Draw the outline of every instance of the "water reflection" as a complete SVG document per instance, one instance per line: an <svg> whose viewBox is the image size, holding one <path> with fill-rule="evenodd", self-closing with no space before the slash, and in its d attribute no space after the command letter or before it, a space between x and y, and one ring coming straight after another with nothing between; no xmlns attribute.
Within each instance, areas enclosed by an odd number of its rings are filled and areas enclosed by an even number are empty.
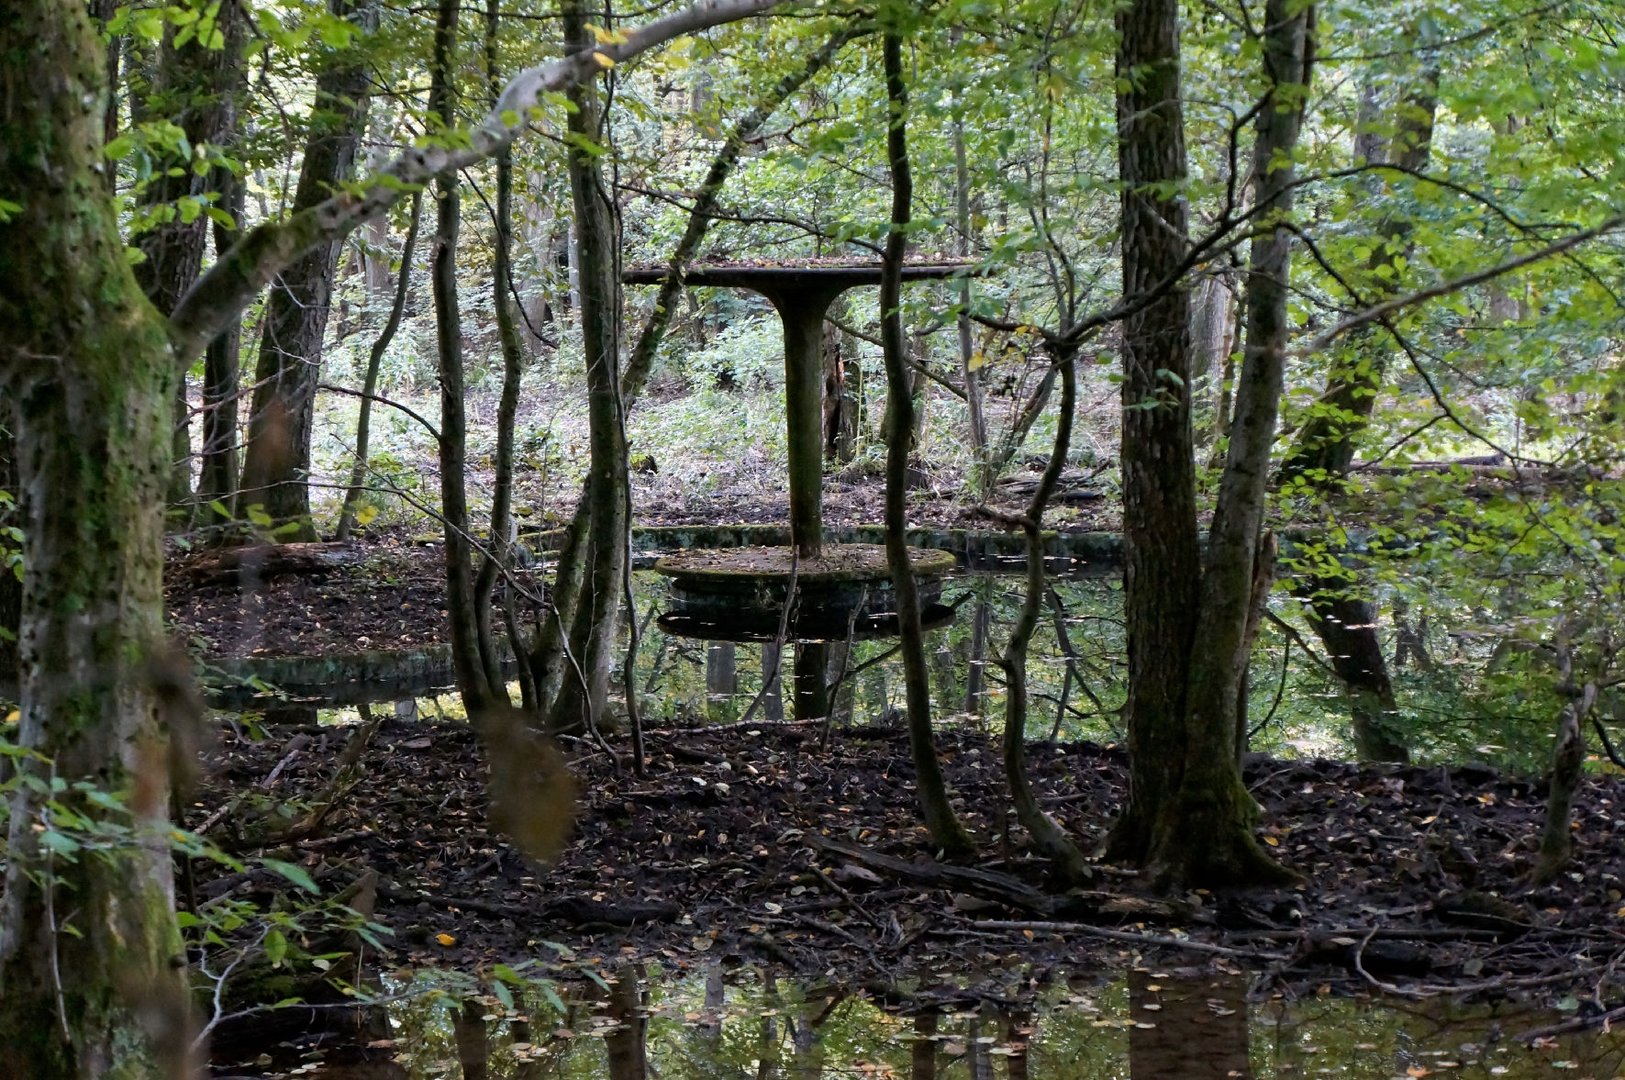
<svg viewBox="0 0 1625 1080"><path fill-rule="evenodd" d="M1505 1007L1454 1008L1445 1002L1372 1004L1326 998L1248 1004L1244 978L1140 969L1112 981L1050 989L1031 1011L980 1003L968 995L937 995L953 1003L903 1015L832 986L793 982L770 973L741 972L726 978L720 965L680 975L634 964L550 999L541 993L516 1001L512 1012L486 996L460 1002L429 989L435 978L423 973L396 985L403 996L386 1007L389 1035L360 1046L307 1041L223 1057L216 1076L340 1080L829 1080L850 1077L889 1077L898 1080L1254 1080L1323 1076L1378 1080L1436 1075L1467 1078L1616 1077L1625 1066L1625 1039L1610 1033L1583 1033L1522 1045L1512 1035L1551 1022L1552 1016Z"/></svg>

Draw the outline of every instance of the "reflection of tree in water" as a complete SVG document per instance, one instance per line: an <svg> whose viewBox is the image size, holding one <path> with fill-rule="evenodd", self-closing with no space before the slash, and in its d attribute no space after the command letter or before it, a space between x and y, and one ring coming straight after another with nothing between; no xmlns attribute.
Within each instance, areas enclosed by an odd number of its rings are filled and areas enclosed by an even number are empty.
<svg viewBox="0 0 1625 1080"><path fill-rule="evenodd" d="M772 672L795 683L803 697L797 716L822 716L834 711L837 723L880 724L901 694L895 639L858 640L788 645L773 662L773 643L740 646L679 638L665 633L652 619L666 604L662 583L641 578L638 591L639 622L647 626L635 676L650 718L705 723L742 714L760 691L764 673ZM1122 592L1114 579L1056 577L1047 596L1050 607L1032 642L1028 679L1035 703L1033 738L1057 727L1062 738L1112 738L1123 691ZM959 612L948 625L928 632L934 709L940 717L980 717L1003 690L1001 676L989 670L989 656L997 655L1021 604L1020 578L1007 574L973 573L947 581L942 602ZM784 715L783 697L771 693L757 708L752 717L772 722Z"/></svg>
<svg viewBox="0 0 1625 1080"><path fill-rule="evenodd" d="M1232 979L1190 980L1161 978L1140 969L1129 973L1130 1018L1136 1023L1129 1033L1130 1076L1135 1080L1220 1080L1252 1077L1249 1049L1248 1012L1243 981Z"/></svg>
<svg viewBox="0 0 1625 1080"><path fill-rule="evenodd" d="M939 1020L937 1014L928 1012L915 1015L911 1048L911 1063L910 1080L936 1080Z"/></svg>
<svg viewBox="0 0 1625 1080"><path fill-rule="evenodd" d="M610 1080L648 1080L649 1072L647 1049L648 997L644 989L645 973L642 965L633 965L621 969L612 976L606 1002L606 1014L615 1023L603 1034Z"/></svg>

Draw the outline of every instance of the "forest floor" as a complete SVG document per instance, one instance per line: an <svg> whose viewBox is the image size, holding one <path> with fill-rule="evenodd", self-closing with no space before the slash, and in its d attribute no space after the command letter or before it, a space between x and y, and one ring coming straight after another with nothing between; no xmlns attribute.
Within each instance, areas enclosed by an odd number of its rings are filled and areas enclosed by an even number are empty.
<svg viewBox="0 0 1625 1080"><path fill-rule="evenodd" d="M259 741L223 727L185 823L237 854L269 856L299 865L329 893L377 874L375 918L388 929L385 963L477 971L529 959L554 967L655 959L675 968L712 961L772 964L810 977L838 971L844 983L921 1000L1019 999L1053 976L1153 962L1209 965L1253 975L1255 992L1456 993L1578 1001L1580 1022L1616 1008L1625 943L1625 856L1615 838L1625 812L1625 781L1588 778L1578 800L1574 870L1551 887L1525 883L1544 803L1537 785L1481 767L1362 767L1331 761L1250 760L1246 780L1264 809L1260 834L1270 851L1305 876L1298 888L1154 899L1132 874L1102 865L1091 889L1057 891L1013 824L1007 833L999 747L982 732L949 726L938 743L958 809L981 846L977 863L957 867L933 860L917 818L906 734L882 727L836 729L825 746L820 728L794 724L650 731L646 776L583 742L571 745L579 798L571 839L553 866L538 867L509 845L487 820L487 773L476 735L466 723L386 717L360 750L360 773L316 831L297 841L270 839L294 812L330 797L340 754L362 728L274 727ZM1032 777L1042 802L1086 848L1098 844L1126 786L1122 752L1085 744L1031 746ZM285 878L267 869L230 873L200 862L194 903L293 891Z"/></svg>

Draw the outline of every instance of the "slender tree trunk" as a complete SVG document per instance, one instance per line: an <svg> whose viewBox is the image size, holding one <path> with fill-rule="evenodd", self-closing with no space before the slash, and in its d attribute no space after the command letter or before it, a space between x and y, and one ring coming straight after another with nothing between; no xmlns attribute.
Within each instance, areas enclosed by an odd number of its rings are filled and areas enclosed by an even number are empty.
<svg viewBox="0 0 1625 1080"><path fill-rule="evenodd" d="M203 389L201 464L197 492L201 521L216 525L233 513L239 466L238 408L242 322L240 317L206 347ZM222 170L220 186L225 195L225 207L236 223L243 218L245 187L241 180ZM216 259L224 255L233 242L235 231L219 221L213 223L213 240ZM223 515L211 508L217 505L227 512Z"/></svg>
<svg viewBox="0 0 1625 1080"><path fill-rule="evenodd" d="M1049 461L1022 520L1026 544L1027 580L1022 610L1011 632L1001 664L1006 676L1006 702L1003 738L1003 753L1007 787L1018 820L1050 863L1058 879L1069 887L1085 883L1091 876L1085 855L1058 823L1041 808L1027 775L1025 748L1028 715L1026 675L1028 647L1039 620L1045 595L1044 544L1041 532L1043 514L1064 467L1069 447L1077 394L1074 350L1066 350L1053 359L1061 369L1062 392L1057 430Z"/></svg>
<svg viewBox="0 0 1625 1080"><path fill-rule="evenodd" d="M382 361L401 324L409 292L413 258L421 223L422 196L420 192L414 194L409 213L409 222L402 248L391 309L371 348L363 380L355 438L355 458L335 532L335 540L348 540L352 533L367 471L370 451L370 434L373 402L377 389Z"/></svg>
<svg viewBox="0 0 1625 1080"><path fill-rule="evenodd" d="M971 841L954 814L936 753L930 713L930 690L917 588L907 552L905 490L909 451L906 438L893 438L888 445L885 503L885 543L897 603L911 749L921 810L934 846L954 857L963 857L974 851ZM880 293L883 347L888 381L888 420L891 432L909 432L913 425L913 402L909 392L907 353L900 312L902 266L906 251L906 230L911 217L912 181L906 138L907 95L903 75L901 38L894 30L885 31L883 47L888 103L888 158L892 181L891 224L886 243Z"/></svg>
<svg viewBox="0 0 1625 1080"><path fill-rule="evenodd" d="M497 186L494 227L493 278L493 302L503 365L503 381L496 418L496 440L489 549L474 583L476 625L481 652L494 683L501 686L501 660L497 652L492 625L492 597L499 573L508 566L514 527L512 514L516 421L523 373L524 353L516 318L512 262L513 240L513 168L511 152L505 149L496 156ZM497 0L488 0L486 11L486 61L492 106L499 100L502 87L497 54L497 34L501 19ZM518 622L511 603L504 605L510 634ZM504 592L511 599L511 589Z"/></svg>
<svg viewBox="0 0 1625 1080"><path fill-rule="evenodd" d="M341 237L317 244L291 264L272 287L267 300L241 482L240 514L258 505L277 529L288 525L290 537L303 540L317 539L310 511L309 478L314 407ZM338 54L318 77L306 147L293 203L294 213L319 205L339 186L351 178L366 116L370 80L368 67L355 55ZM330 0L330 13L372 27L378 10L370 0Z"/></svg>
<svg viewBox="0 0 1625 1080"><path fill-rule="evenodd" d="M960 283L958 299L960 310L956 318L956 325L960 370L967 411L967 426L976 472L973 489L984 499L990 494L996 477L990 475L980 364L976 363L971 320L968 311L971 299L971 282L966 278ZM971 185L965 136L965 118L957 93L952 131L955 168L955 252L961 259L968 258L972 249ZM957 45L961 33L957 27L952 32L952 39Z"/></svg>
<svg viewBox="0 0 1625 1080"><path fill-rule="evenodd" d="M431 284L435 304L441 401L439 455L447 599L453 662L458 689L471 716L494 703L507 704L500 672L493 673L480 647L466 488L466 422L462 333L456 274L456 256L460 227L460 195L457 174L448 172L436 180L437 226L431 258ZM456 124L453 64L460 12L460 0L438 0L429 106L448 130Z"/></svg>
<svg viewBox="0 0 1625 1080"><path fill-rule="evenodd" d="M1568 639L1572 628L1565 626L1560 632L1557 645L1559 693L1566 699L1558 717L1546 811L1536 863L1530 875L1533 882L1545 884L1555 880L1567 866L1573 854L1572 820L1576 792L1582 777L1585 754L1584 727L1597 703L1599 687L1591 680L1577 686L1574 680L1572 642Z"/></svg>
<svg viewBox="0 0 1625 1080"><path fill-rule="evenodd" d="M27 574L21 605L21 716L15 740L37 758L18 759L20 782L9 795L7 861L0 915L0 1075L42 1080L176 1075L190 1064L181 943L173 912L168 827L167 727L154 677L164 651L161 617L162 499L169 474L171 401L179 367L160 315L144 297L130 268L103 173L102 140L106 88L102 47L79 0L22 0L0 7L0 190L19 205L0 228L0 394L13 403ZM48 839L73 835L52 804L99 823L132 829L124 839L69 860ZM112 811L80 794L80 783L99 794L123 795L125 810Z"/></svg>
<svg viewBox="0 0 1625 1080"><path fill-rule="evenodd" d="M570 148L568 162L575 219L588 399L589 465L585 502L588 520L583 590L575 605L569 640L575 664L568 667L550 711L550 726L559 731L595 726L605 711L626 567L626 487L629 482L620 387L620 289L612 198L604 183L597 156L578 143ZM603 137L599 96L595 87L583 83L568 91L574 107L568 117L569 130L579 139L592 144ZM578 0L572 0L561 8L568 49L590 47L586 9Z"/></svg>

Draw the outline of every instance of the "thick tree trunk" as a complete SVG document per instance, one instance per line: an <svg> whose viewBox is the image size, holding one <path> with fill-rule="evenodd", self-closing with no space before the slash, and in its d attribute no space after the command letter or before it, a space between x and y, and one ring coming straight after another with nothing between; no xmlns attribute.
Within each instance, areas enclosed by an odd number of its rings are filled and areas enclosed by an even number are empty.
<svg viewBox="0 0 1625 1080"><path fill-rule="evenodd" d="M953 812L936 752L930 714L930 689L917 587L907 553L905 487L909 450L906 438L893 438L888 445L885 502L885 544L897 603L910 741L918 800L934 846L953 857L964 857L975 849ZM888 384L888 421L891 432L907 432L913 429L913 404L908 385L909 370L900 310L902 265L906 251L906 230L911 217L912 181L906 139L907 97L903 74L901 37L894 31L886 30L883 46L889 121L887 144L893 191L890 226L885 247L880 294L883 348Z"/></svg>
<svg viewBox="0 0 1625 1080"><path fill-rule="evenodd" d="M277 529L291 524L287 539L316 540L310 516L309 477L314 406L341 238L332 238L309 249L284 271L267 298L242 478L239 514L259 505ZM370 81L368 68L355 56L339 54L318 77L310 127L293 206L295 214L324 202L334 189L350 179L365 122ZM369 0L329 0L332 14L370 25L377 12Z"/></svg>
<svg viewBox="0 0 1625 1080"><path fill-rule="evenodd" d="M244 8L234 2L220 5L211 26L201 20L188 42L176 46L174 30L167 36L160 53L155 80L145 108L177 123L194 149L228 142L235 126L237 96L243 81L242 49ZM182 207L180 200L202 200L226 178L222 169L197 173L189 160L163 161L141 196L146 207L164 215L156 226L139 237L138 246L144 257L136 266L136 277L147 297L162 314L170 313L200 274L210 219L196 204ZM192 358L182 357L182 377L177 381L172 442L174 466L166 498L173 506L185 503L191 496L191 453L189 413L184 374ZM219 42L213 41L212 29L220 32Z"/></svg>
<svg viewBox="0 0 1625 1080"><path fill-rule="evenodd" d="M1143 864L1152 855L1156 816L1173 806L1184 776L1185 699L1200 581L1189 391L1189 296L1186 286L1172 285L1123 323L1123 380L1122 483L1124 499L1125 595L1128 647L1127 742L1131 765L1130 790L1109 846L1110 857ZM1116 14L1119 33L1117 107L1122 206L1123 290L1125 297L1145 297L1177 271L1187 248L1187 204L1173 189L1183 188L1186 174L1176 0L1135 0Z"/></svg>
<svg viewBox="0 0 1625 1080"><path fill-rule="evenodd" d="M1189 420L1188 306L1165 300L1167 321L1125 325L1125 531L1128 542L1131 798L1113 841L1118 852L1146 865L1162 887L1278 882L1293 876L1265 857L1251 833L1257 807L1243 785L1235 749L1238 703L1248 660L1249 626L1270 456L1284 374L1291 233L1282 224L1254 239L1247 289L1247 339L1224 473L1191 616L1170 607L1178 567L1146 565L1136 548L1147 542L1145 527L1154 522L1182 529L1176 558L1190 558L1194 527L1194 451ZM1119 97L1124 196L1125 295L1132 296L1175 273L1184 252L1185 210L1176 195L1147 212L1135 201L1157 197L1142 185L1184 177L1178 78L1177 5L1166 0L1145 0L1118 16L1123 39L1119 71L1147 74ZM1254 201L1267 223L1290 215L1292 167L1309 68L1311 7L1292 10L1292 0L1268 0L1263 51L1270 96L1258 113L1253 165ZM1145 646L1182 647L1183 670L1168 668L1165 656L1146 662ZM1182 701L1142 681L1158 669L1179 682ZM1179 518L1164 517L1177 493ZM1182 487L1147 490L1156 479ZM1164 579L1160 588L1146 588L1150 575Z"/></svg>
<svg viewBox="0 0 1625 1080"><path fill-rule="evenodd" d="M154 679L163 651L161 617L162 498L169 473L171 404L178 367L161 316L143 297L126 258L101 159L105 83L101 46L78 0L28 0L0 6L0 191L22 206L0 225L0 393L14 403L27 573L21 612L22 709L16 741L39 758L17 762L25 781L11 793L4 892L0 916L0 1075L41 1079L175 1075L188 1058L180 938L174 917L168 835L167 723ZM92 820L133 829L126 838L68 860L60 850L76 833L60 821L47 797ZM78 792L81 782L97 793L122 796L125 810L107 810Z"/></svg>
<svg viewBox="0 0 1625 1080"><path fill-rule="evenodd" d="M1291 0L1269 0L1266 6L1263 52L1270 97L1258 114L1253 159L1253 193L1261 224L1279 224L1253 240L1245 289L1245 349L1238 381L1227 457L1208 540L1186 703L1184 776L1176 806L1160 816L1150 859L1160 875L1174 882L1199 881L1205 885L1286 880L1290 876L1265 857L1250 833L1257 807L1242 782L1236 748L1240 695L1249 659L1255 584L1264 571L1257 562L1270 462L1282 390L1290 326L1288 314L1293 165L1309 77L1310 26L1314 9Z"/></svg>

